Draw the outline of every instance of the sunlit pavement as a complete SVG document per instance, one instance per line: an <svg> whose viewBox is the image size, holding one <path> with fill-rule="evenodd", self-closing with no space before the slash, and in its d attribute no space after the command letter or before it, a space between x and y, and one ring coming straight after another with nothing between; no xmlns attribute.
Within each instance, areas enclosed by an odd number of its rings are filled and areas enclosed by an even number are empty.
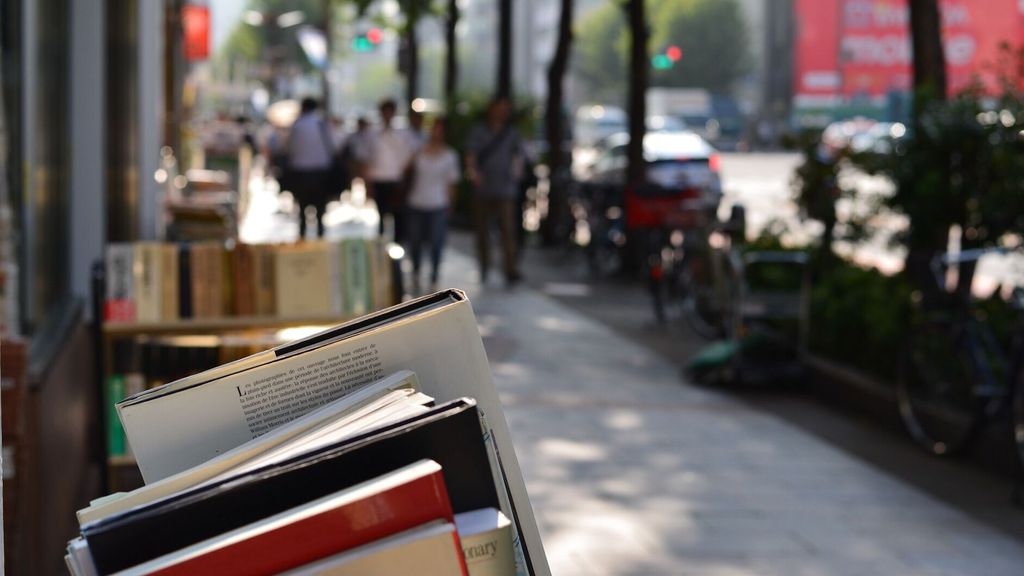
<svg viewBox="0 0 1024 576"><path fill-rule="evenodd" d="M527 286L508 290L496 282L480 287L472 259L451 249L444 264L442 286L467 289L477 314L554 574L849 575L859 574L940 575L1019 575L1024 565L1023 545L772 415L765 414L723 394L686 385L673 364Z"/></svg>

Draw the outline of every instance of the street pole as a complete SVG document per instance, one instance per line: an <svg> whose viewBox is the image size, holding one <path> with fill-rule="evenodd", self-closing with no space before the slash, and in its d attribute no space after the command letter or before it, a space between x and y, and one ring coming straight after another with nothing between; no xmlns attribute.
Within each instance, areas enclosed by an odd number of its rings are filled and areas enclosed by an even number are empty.
<svg viewBox="0 0 1024 576"><path fill-rule="evenodd" d="M497 98L510 98L512 91L511 83L512 67L512 0L499 0L499 36L498 67L496 93Z"/></svg>

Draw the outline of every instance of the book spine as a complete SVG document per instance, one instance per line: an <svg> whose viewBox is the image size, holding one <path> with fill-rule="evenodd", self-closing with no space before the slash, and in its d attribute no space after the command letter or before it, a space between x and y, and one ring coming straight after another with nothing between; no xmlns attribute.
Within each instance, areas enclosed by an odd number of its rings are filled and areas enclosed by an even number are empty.
<svg viewBox="0 0 1024 576"><path fill-rule="evenodd" d="M345 273L347 303L346 312L355 315L360 315L368 313L372 305L369 281L369 265L366 240L360 239L350 239L343 241L346 268Z"/></svg>
<svg viewBox="0 0 1024 576"><path fill-rule="evenodd" d="M179 319L179 280L178 247L172 244L164 244L160 246L161 266L161 320L172 321Z"/></svg>
<svg viewBox="0 0 1024 576"><path fill-rule="evenodd" d="M192 315L196 318L207 318L209 314L207 305L208 299L206 287L206 268L207 252L205 244L191 244L190 257L190 288L192 295L191 303L192 305Z"/></svg>
<svg viewBox="0 0 1024 576"><path fill-rule="evenodd" d="M125 381L123 375L115 374L109 376L106 381L107 442L107 452L109 456L120 456L125 454L125 435L115 405L125 398Z"/></svg>
<svg viewBox="0 0 1024 576"><path fill-rule="evenodd" d="M155 322L159 320L160 307L159 260L157 255L158 245L146 242L134 244L134 258L133 275L135 291L136 309L136 319L140 322Z"/></svg>
<svg viewBox="0 0 1024 576"><path fill-rule="evenodd" d="M234 301L236 297L236 289L234 283L234 260L231 252L223 247L217 246L217 252L218 256L217 261L220 267L218 281L219 279L219 289L217 293L217 306L218 316L232 315L234 311Z"/></svg>
<svg viewBox="0 0 1024 576"><path fill-rule="evenodd" d="M437 519L454 520L442 473L438 471L354 502L328 510L244 539L240 539L201 555L188 557L177 564L152 571L153 575L168 576L238 574L273 574L304 565L330 555L352 549Z"/></svg>
<svg viewBox="0 0 1024 576"><path fill-rule="evenodd" d="M180 318L185 319L193 317L193 297L191 282L191 247L187 244L181 244L179 248L178 261L178 291L179 303L178 310Z"/></svg>
<svg viewBox="0 0 1024 576"><path fill-rule="evenodd" d="M275 257L276 247L264 245L258 247L255 256L256 308L256 314L263 316L272 316L276 314L275 301L276 297L275 290Z"/></svg>
<svg viewBox="0 0 1024 576"><path fill-rule="evenodd" d="M243 244L237 244L232 252L234 260L233 283L235 290L233 305L233 312L239 316L250 316L256 314L253 256L253 251L250 246Z"/></svg>
<svg viewBox="0 0 1024 576"><path fill-rule="evenodd" d="M104 320L111 322L133 322L136 318L133 259L134 253L132 244L112 244L107 246L106 255L106 291L104 307Z"/></svg>

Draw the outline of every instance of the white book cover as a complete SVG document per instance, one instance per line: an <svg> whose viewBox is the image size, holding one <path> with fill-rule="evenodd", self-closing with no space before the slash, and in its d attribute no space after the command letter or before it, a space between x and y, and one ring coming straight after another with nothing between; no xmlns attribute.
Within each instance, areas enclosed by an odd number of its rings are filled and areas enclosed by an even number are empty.
<svg viewBox="0 0 1024 576"><path fill-rule="evenodd" d="M458 531L469 576L517 576L511 521L499 510L493 507L455 514L455 523Z"/></svg>
<svg viewBox="0 0 1024 576"><path fill-rule="evenodd" d="M441 402L468 396L475 398L489 425L501 457L500 465L511 494L511 509L502 511L517 522L534 574L549 574L537 526L472 308L463 292L451 289L358 319L316 336L243 359L129 398L118 404L119 414L147 484L195 466L246 442L319 406L325 400L344 396L394 371L408 369L416 373L423 392Z"/></svg>

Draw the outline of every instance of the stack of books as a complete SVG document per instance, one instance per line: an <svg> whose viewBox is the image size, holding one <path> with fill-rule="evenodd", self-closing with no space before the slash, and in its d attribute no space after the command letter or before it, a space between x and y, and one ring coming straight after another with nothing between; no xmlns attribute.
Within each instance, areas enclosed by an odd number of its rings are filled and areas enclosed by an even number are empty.
<svg viewBox="0 0 1024 576"><path fill-rule="evenodd" d="M82 535L69 543L65 560L72 574L403 574L495 576L549 574L540 537L470 303L462 291L448 290L377 312L315 335L132 396L117 404L117 413L146 484L132 492L112 494L77 512Z"/></svg>
<svg viewBox="0 0 1024 576"><path fill-rule="evenodd" d="M178 244L150 242L108 244L105 257L106 287L103 316L107 323L159 323L191 318L245 317L250 316L296 318L323 316L361 315L392 304L392 266L384 239L351 238L339 241L320 241L289 245L224 244L219 242L202 242Z"/></svg>

